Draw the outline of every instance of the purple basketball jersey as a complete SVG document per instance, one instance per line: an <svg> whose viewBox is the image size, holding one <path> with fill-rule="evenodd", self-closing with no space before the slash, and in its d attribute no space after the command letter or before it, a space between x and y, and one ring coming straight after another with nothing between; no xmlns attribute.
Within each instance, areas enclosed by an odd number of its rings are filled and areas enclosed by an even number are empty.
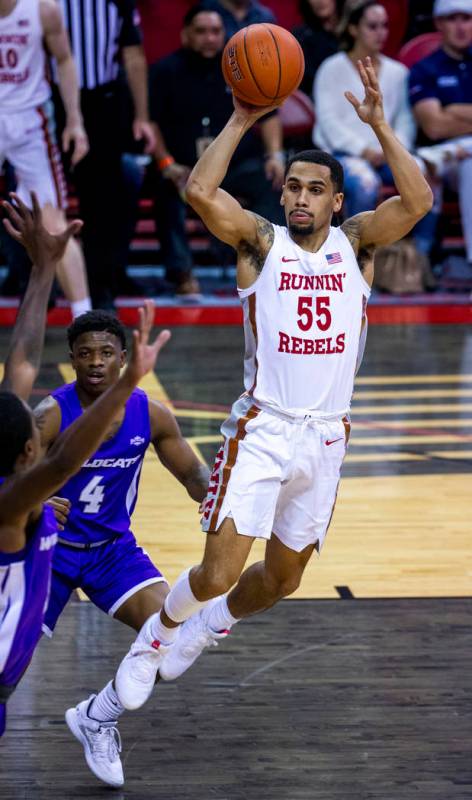
<svg viewBox="0 0 472 800"><path fill-rule="evenodd" d="M42 514L27 538L27 543L24 549L15 553L0 553L0 736L5 723L5 703L9 695L18 682L29 663L41 634L43 619L49 597L52 559L54 548L57 538L57 525L52 508L44 504Z"/></svg>
<svg viewBox="0 0 472 800"><path fill-rule="evenodd" d="M139 480L144 456L150 441L150 421L147 395L141 389L135 389L127 402L123 422L115 435L103 443L93 456L88 459L80 470L57 492L57 496L68 498L71 502L71 509L65 529L60 535L61 539L77 542L90 543L112 539L130 530L130 519L136 503ZM61 408L61 431L68 427L82 412L75 384L71 383L51 393Z"/></svg>

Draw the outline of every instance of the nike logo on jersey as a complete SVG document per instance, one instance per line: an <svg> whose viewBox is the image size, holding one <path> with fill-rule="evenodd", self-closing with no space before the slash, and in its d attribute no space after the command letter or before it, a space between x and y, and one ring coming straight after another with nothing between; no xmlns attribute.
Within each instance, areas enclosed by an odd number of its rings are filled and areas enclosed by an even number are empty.
<svg viewBox="0 0 472 800"><path fill-rule="evenodd" d="M344 438L342 437L339 438L334 440L326 440L325 443L326 446L329 446L335 443L336 442L340 441Z"/></svg>
<svg viewBox="0 0 472 800"><path fill-rule="evenodd" d="M130 439L130 444L135 446L139 446L145 442L144 438L138 435Z"/></svg>
<svg viewBox="0 0 472 800"><path fill-rule="evenodd" d="M300 261L300 259L298 258L288 258L284 256L283 255L281 259L283 263L286 263Z"/></svg>

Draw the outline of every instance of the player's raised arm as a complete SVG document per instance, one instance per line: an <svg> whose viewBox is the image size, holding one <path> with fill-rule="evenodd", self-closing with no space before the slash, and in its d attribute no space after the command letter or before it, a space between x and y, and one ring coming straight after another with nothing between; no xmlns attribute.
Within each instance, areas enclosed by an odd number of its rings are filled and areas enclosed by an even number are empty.
<svg viewBox="0 0 472 800"><path fill-rule="evenodd" d="M378 139L392 173L399 196L388 199L379 205L375 211L362 213L346 221L342 227L356 249L388 244L397 241L407 234L420 219L432 209L433 199L431 190L416 161L399 141L385 119L383 111L382 95L371 59L367 58L364 63L358 62L359 73L365 90L365 96L362 102L349 92L345 95L362 121L371 126Z"/></svg>
<svg viewBox="0 0 472 800"><path fill-rule="evenodd" d="M55 492L81 467L83 463L98 447L106 434L110 422L123 406L143 376L153 369L159 352L170 337L169 331L162 331L153 344L148 344L154 317L154 304L147 300L144 308L139 309L140 318L138 330L134 331L132 355L120 378L61 434L50 449L44 459L30 469L15 474L15 480L11 482L7 481L0 487L0 524L14 521L22 517Z"/></svg>
<svg viewBox="0 0 472 800"><path fill-rule="evenodd" d="M70 237L80 230L82 223L77 220L70 224L65 231L57 235L51 234L43 227L41 209L33 192L31 212L16 194L12 194L10 203L4 201L3 206L7 215L4 225L9 234L25 248L32 262L32 268L26 292L16 320L6 361L4 376L0 389L4 391L12 391L24 400L28 399L39 370L44 337L47 304L58 264L61 260Z"/></svg>
<svg viewBox="0 0 472 800"><path fill-rule="evenodd" d="M243 209L239 202L219 187L225 178L232 157L243 136L259 118L269 112L272 108L245 105L234 97L235 110L224 128L201 156L190 175L186 187L186 199L200 216L211 232L221 240L236 248L242 240L254 245L259 237L259 218L251 213Z"/></svg>

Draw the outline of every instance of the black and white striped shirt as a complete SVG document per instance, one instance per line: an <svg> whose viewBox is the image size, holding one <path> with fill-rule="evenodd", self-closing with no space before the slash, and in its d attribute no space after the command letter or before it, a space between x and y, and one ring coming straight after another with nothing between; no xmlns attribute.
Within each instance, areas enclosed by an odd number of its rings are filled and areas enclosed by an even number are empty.
<svg viewBox="0 0 472 800"><path fill-rule="evenodd" d="M80 88L92 89L117 79L119 67L119 54L122 48L141 44L142 40L139 24L139 16L134 0L60 0L64 17L65 26L68 31L72 49L77 68Z"/></svg>

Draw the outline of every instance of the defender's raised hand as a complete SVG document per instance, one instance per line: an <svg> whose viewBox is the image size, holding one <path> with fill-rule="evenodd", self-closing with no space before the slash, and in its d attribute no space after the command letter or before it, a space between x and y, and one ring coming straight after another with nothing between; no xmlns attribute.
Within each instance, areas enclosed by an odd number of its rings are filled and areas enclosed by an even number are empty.
<svg viewBox="0 0 472 800"><path fill-rule="evenodd" d="M171 334L169 330L164 330L158 335L153 344L149 344L149 338L154 322L154 315L155 307L153 301L147 299L143 307L139 308L138 312L139 316L138 328L133 331L133 336L132 353L126 371L126 376L136 385L142 377L153 369L159 353L162 348L170 338Z"/></svg>
<svg viewBox="0 0 472 800"><path fill-rule="evenodd" d="M374 127L384 121L384 116L382 96L377 77L370 57L367 57L363 63L360 59L357 63L359 74L365 90L365 96L361 103L351 92L345 92L345 97L355 109L360 119L365 123Z"/></svg>
<svg viewBox="0 0 472 800"><path fill-rule="evenodd" d="M61 260L68 242L71 237L79 232L83 224L80 220L75 220L62 232L58 234L50 234L43 225L42 212L36 194L31 192L32 211L25 205L16 193L10 193L10 202L6 201L2 203L7 215L3 222L6 230L14 239L24 246L33 264L44 267L48 264L55 264Z"/></svg>

